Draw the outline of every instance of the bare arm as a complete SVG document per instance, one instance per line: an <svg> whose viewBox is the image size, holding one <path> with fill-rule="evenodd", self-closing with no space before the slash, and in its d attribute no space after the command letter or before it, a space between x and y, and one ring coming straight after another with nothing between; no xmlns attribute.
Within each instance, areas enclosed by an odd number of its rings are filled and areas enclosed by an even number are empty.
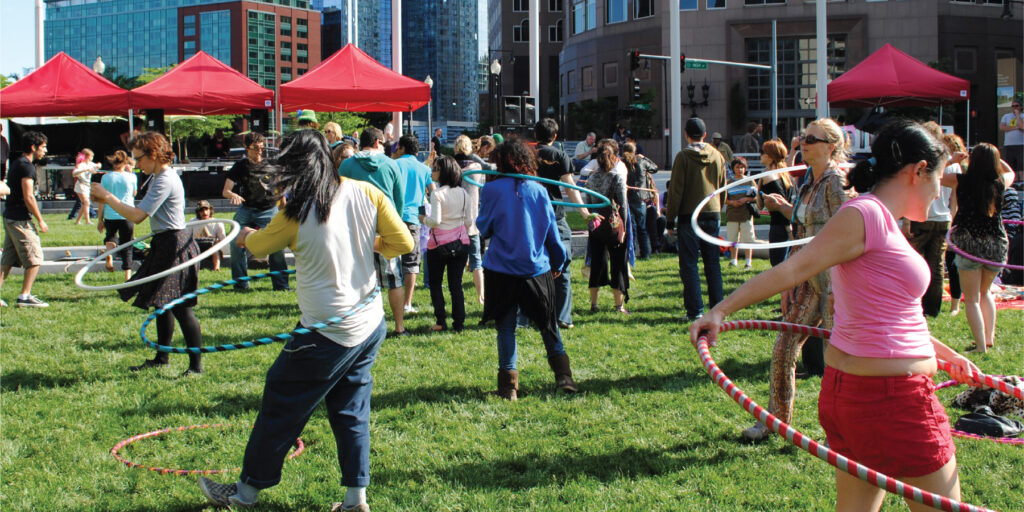
<svg viewBox="0 0 1024 512"><path fill-rule="evenodd" d="M833 266L857 258L863 253L865 236L863 218L858 210L850 208L837 213L805 248L775 267L752 278L715 307L705 316L690 326L691 341L695 343L699 335L706 332L711 345L715 344L721 323L727 315L768 298L807 280Z"/></svg>
<svg viewBox="0 0 1024 512"><path fill-rule="evenodd" d="M231 179L225 179L224 186L222 190L222 195L225 199L229 199L232 205L240 205L245 201L239 194L232 192L235 184Z"/></svg>
<svg viewBox="0 0 1024 512"><path fill-rule="evenodd" d="M115 211L126 219L135 224L141 223L149 217L148 213L134 206L127 205L118 200L117 198L98 183L93 183L91 187L91 195L94 201L108 205Z"/></svg>
<svg viewBox="0 0 1024 512"><path fill-rule="evenodd" d="M565 187L570 201L579 205L587 204L583 200L579 191L573 188ZM565 174L561 176L560 181L575 186L574 178L572 174ZM587 208L581 206L578 209L580 214L585 217L589 216L590 212Z"/></svg>
<svg viewBox="0 0 1024 512"><path fill-rule="evenodd" d="M35 184L33 179L29 178L22 178L21 182L22 190L22 194L26 208L31 215L36 218L41 232L44 233L48 232L48 226L42 217L35 198Z"/></svg>

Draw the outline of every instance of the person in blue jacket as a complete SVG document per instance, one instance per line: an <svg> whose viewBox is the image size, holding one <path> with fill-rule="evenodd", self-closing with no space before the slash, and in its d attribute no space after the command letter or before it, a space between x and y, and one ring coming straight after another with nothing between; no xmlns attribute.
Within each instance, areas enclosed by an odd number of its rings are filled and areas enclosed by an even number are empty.
<svg viewBox="0 0 1024 512"><path fill-rule="evenodd" d="M498 389L493 394L512 401L517 400L518 382L516 339L516 311L522 311L539 330L547 352L549 364L555 375L556 388L573 394L577 389L556 321L554 278L567 270L568 255L560 240L555 216L547 191L539 182L514 177L498 176L493 178L482 188L477 226L483 238L490 238L490 244L483 261L485 298L482 324L490 320L496 321L499 368L497 379ZM536 157L532 149L518 139L509 139L497 147L492 156L500 173L536 176Z"/></svg>

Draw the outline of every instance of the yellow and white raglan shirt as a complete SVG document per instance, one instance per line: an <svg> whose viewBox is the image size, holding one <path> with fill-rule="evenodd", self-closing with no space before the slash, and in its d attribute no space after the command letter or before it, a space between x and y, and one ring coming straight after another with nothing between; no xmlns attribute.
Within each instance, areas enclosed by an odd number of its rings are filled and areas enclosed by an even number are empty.
<svg viewBox="0 0 1024 512"><path fill-rule="evenodd" d="M407 228L387 197L372 184L343 177L326 222L319 224L314 206L301 224L279 212L265 228L249 235L245 243L254 256L261 257L288 247L295 254L296 286L302 326L308 326L342 314L350 310L372 293L377 284L374 262L374 251L389 259L413 250L413 241ZM320 334L343 346L350 347L361 344L384 319L382 300L379 294L371 303L338 324L319 330Z"/></svg>

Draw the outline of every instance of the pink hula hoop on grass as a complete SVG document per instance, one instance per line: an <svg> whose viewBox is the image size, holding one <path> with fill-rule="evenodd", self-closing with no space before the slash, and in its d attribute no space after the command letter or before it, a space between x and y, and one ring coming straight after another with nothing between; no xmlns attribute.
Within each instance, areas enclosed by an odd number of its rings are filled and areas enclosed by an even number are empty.
<svg viewBox="0 0 1024 512"><path fill-rule="evenodd" d="M938 494L926 491L864 466L816 442L776 417L751 399L726 376L711 357L706 336L700 336L696 347L704 367L714 381L738 404L771 430L786 438L790 442L835 467L891 493L949 512L991 512L991 509L960 502ZM781 330L825 338L830 336L830 330L788 323L758 320L724 321L719 332L726 332L731 330L754 329ZM1024 396L1024 389L1010 386L987 375L972 375L972 379L1018 397ZM953 365L938 359L940 368L947 371Z"/></svg>
<svg viewBox="0 0 1024 512"><path fill-rule="evenodd" d="M984 436L963 431L952 428L951 432L953 436L962 438L992 441L1007 444L1024 446L1024 438L996 437ZM936 385L935 390L962 384L954 380L949 380Z"/></svg>
<svg viewBox="0 0 1024 512"><path fill-rule="evenodd" d="M215 423L217 424L203 424L166 428L134 436L117 443L110 451L111 455L120 462L129 467L144 469L162 474L166 474L182 476L191 475L209 475L237 471L241 468L203 470L193 469L189 470L146 466L126 459L118 455L121 449L139 440L154 437L170 432L179 432L205 428L215 428L232 426L228 424ZM291 460L299 455L304 451L305 446L301 438L296 438L296 450L288 455L287 459Z"/></svg>
<svg viewBox="0 0 1024 512"><path fill-rule="evenodd" d="M974 256L964 251L951 242L951 234L957 228L953 227L947 231L945 238L948 247L961 256L972 261L986 265L1006 268L1012 270L1024 270L1024 265L1016 265L1008 263L998 262L988 260ZM1024 224L1024 221L1014 220L1004 220L1003 224L1018 225Z"/></svg>

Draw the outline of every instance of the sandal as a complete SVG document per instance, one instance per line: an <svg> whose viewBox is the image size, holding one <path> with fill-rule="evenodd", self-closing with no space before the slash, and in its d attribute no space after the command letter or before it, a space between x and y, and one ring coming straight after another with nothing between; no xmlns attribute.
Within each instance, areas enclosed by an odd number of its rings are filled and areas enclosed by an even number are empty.
<svg viewBox="0 0 1024 512"><path fill-rule="evenodd" d="M431 332L439 332L446 331L447 327L443 325L438 324L434 324L430 329Z"/></svg>
<svg viewBox="0 0 1024 512"><path fill-rule="evenodd" d="M621 314L628 315L631 313L629 311L625 309L624 305L614 306L614 311Z"/></svg>

